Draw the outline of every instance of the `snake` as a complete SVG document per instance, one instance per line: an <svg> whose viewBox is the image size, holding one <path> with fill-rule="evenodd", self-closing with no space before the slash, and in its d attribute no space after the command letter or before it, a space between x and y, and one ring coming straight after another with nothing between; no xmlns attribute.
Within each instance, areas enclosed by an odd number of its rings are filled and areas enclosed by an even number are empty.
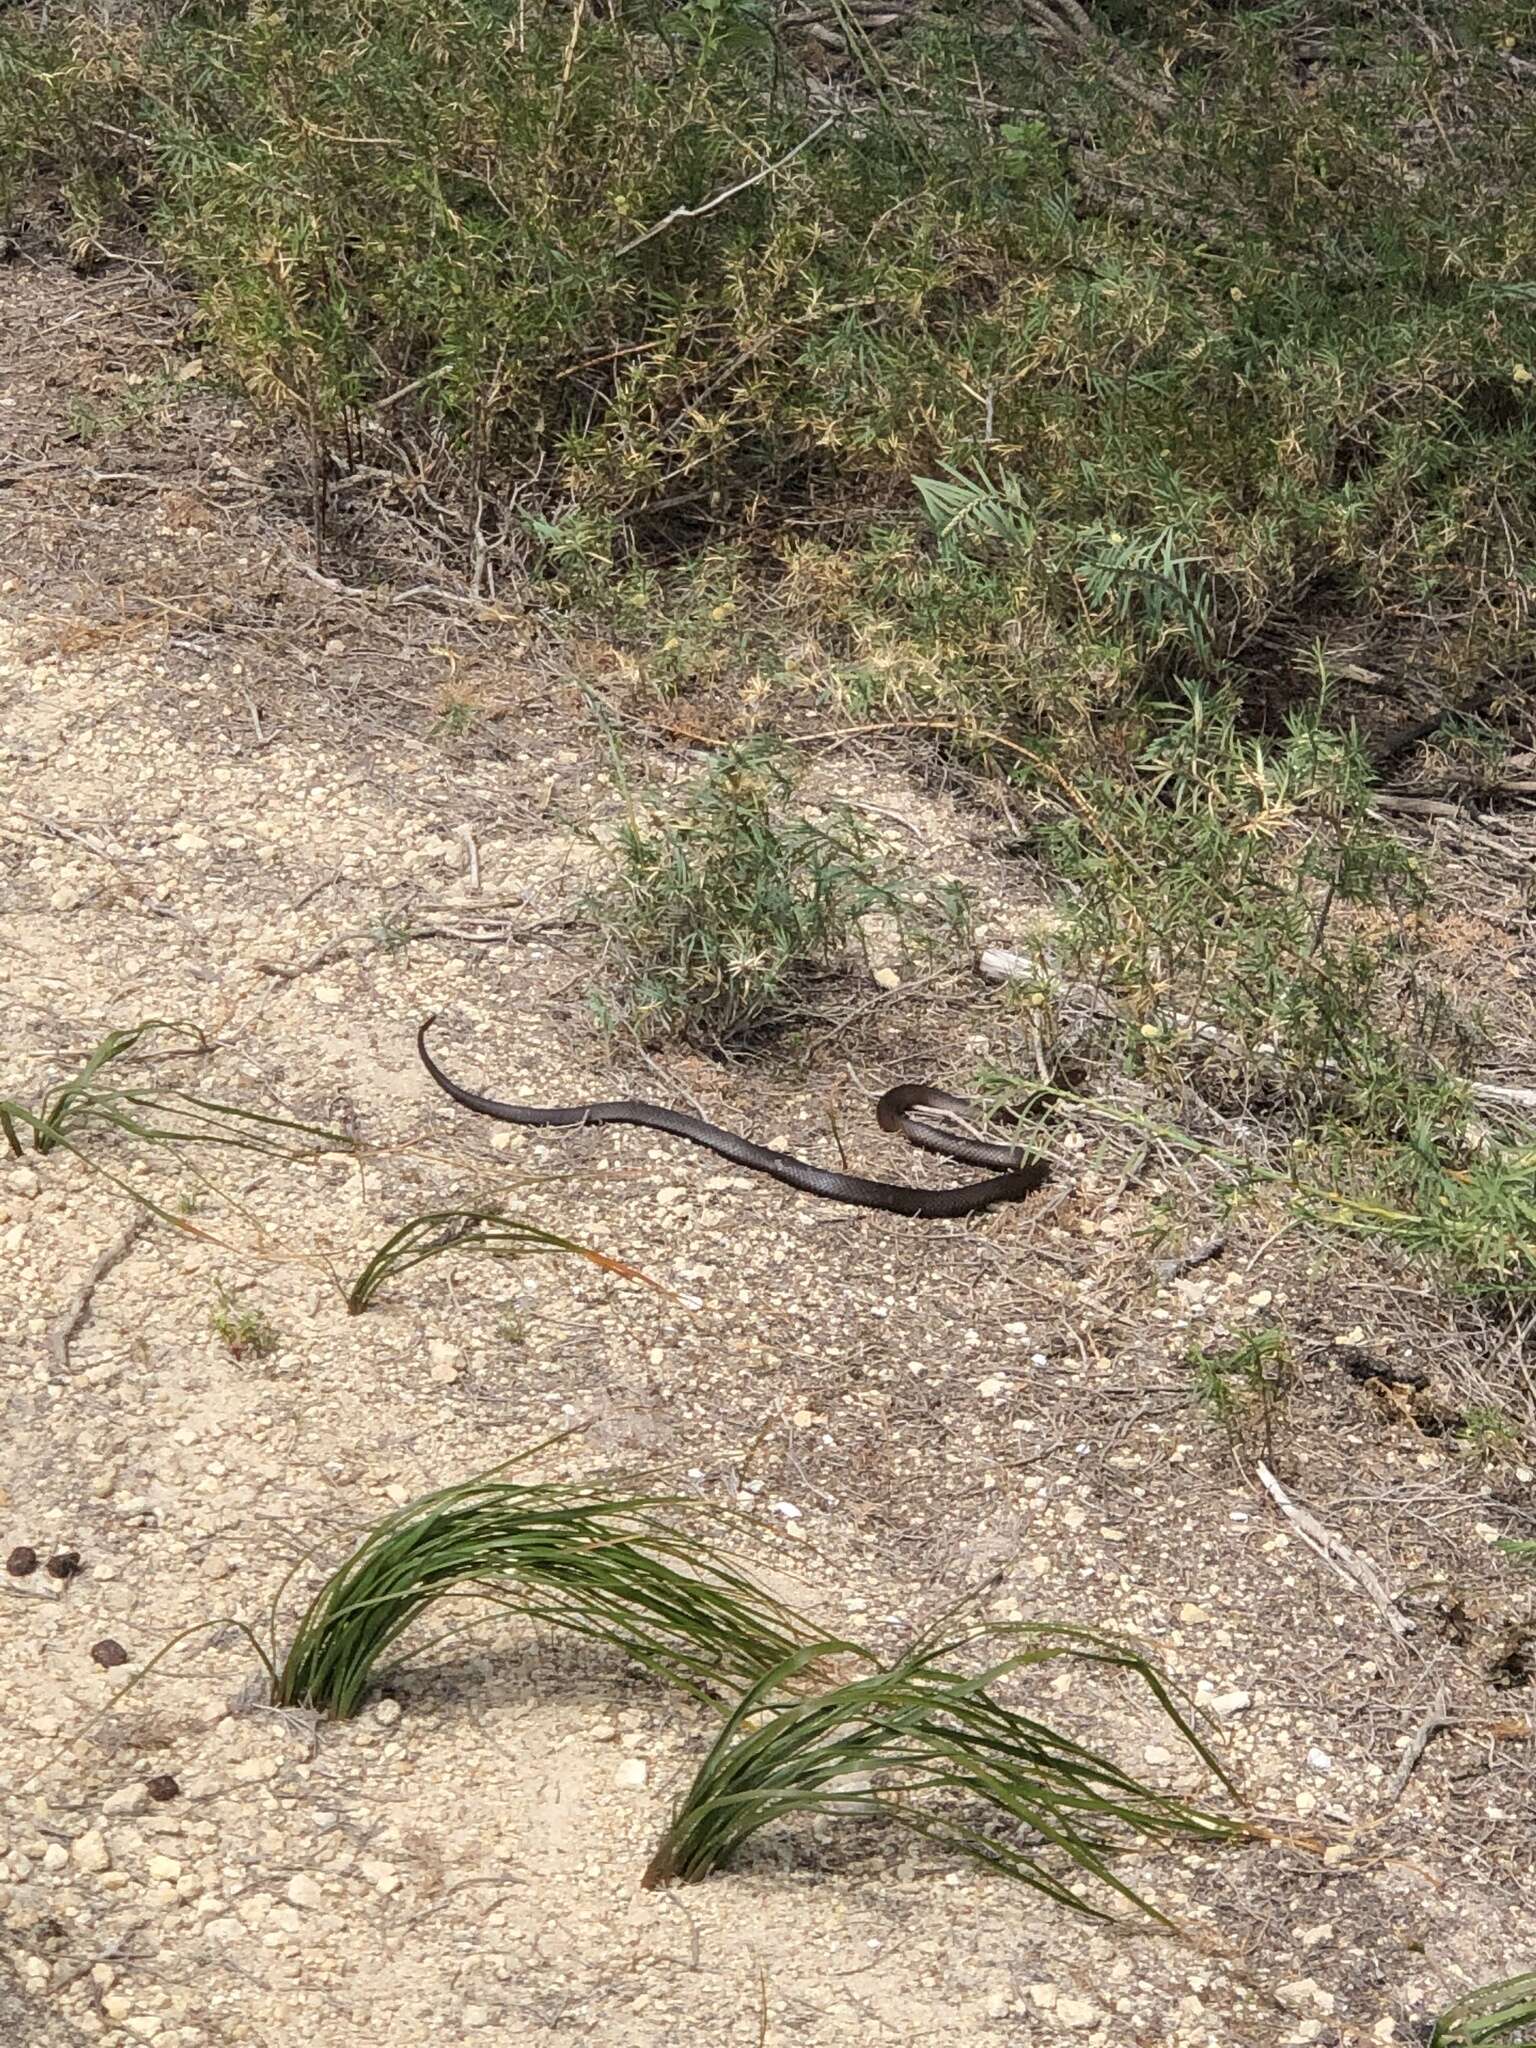
<svg viewBox="0 0 1536 2048"><path fill-rule="evenodd" d="M429 1076L455 1103L469 1110L516 1126L570 1128L623 1123L651 1128L700 1146L733 1163L820 1198L911 1217L952 1220L998 1203L1017 1201L1037 1190L1049 1176L1051 1163L1020 1148L940 1130L913 1113L924 1109L952 1117L976 1114L976 1104L925 1084L901 1084L888 1089L875 1104L875 1117L882 1131L898 1133L914 1146L964 1164L1003 1169L987 1178L953 1187L933 1189L873 1179L824 1167L757 1143L696 1116L634 1098L559 1107L535 1107L508 1103L473 1091L448 1076L427 1049L426 1038L436 1016L429 1016L417 1030L417 1051Z"/></svg>

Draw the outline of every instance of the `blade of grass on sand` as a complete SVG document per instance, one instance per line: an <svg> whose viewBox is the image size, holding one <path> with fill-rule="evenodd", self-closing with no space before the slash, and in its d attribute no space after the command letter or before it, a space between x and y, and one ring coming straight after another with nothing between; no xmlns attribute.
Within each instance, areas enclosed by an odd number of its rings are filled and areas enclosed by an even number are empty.
<svg viewBox="0 0 1536 2048"><path fill-rule="evenodd" d="M1527 2048L1536 2041L1536 1971L1482 1986L1457 2001L1440 2016L1431 2039L1431 2048Z"/></svg>
<svg viewBox="0 0 1536 2048"><path fill-rule="evenodd" d="M482 1252L497 1258L512 1258L542 1251L574 1254L618 1277L637 1280L665 1295L671 1292L628 1263L527 1222L507 1217L497 1209L433 1211L410 1219L375 1250L345 1295L349 1315L362 1314L388 1280L428 1259L446 1252Z"/></svg>

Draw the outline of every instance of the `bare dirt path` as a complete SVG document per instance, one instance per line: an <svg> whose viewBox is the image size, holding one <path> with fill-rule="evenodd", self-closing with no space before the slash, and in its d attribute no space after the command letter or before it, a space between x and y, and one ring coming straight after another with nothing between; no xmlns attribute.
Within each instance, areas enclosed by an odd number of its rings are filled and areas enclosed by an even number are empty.
<svg viewBox="0 0 1536 2048"><path fill-rule="evenodd" d="M1391 1261L1251 1215L1210 1267L1160 1284L1143 1229L1180 1197L1176 1181L1066 1158L1064 1204L930 1230L815 1203L634 1131L549 1139L472 1126L423 1081L410 1034L436 1008L457 1070L533 1100L664 1089L756 1134L872 1171L904 1171L869 1125L870 1095L905 1071L965 1073L1001 1028L978 990L870 997L861 1026L768 1069L616 1066L583 1009L598 963L568 916L590 853L585 828L620 811L605 751L558 675L482 654L478 685L499 706L492 743L449 744L424 710L442 654L408 660L355 603L344 633L293 559L293 529L214 399L169 399L149 438L67 442L69 405L117 406L177 357L133 293L37 272L18 285L61 342L0 367L20 458L52 465L0 495L10 546L0 587L0 1092L29 1099L115 1024L186 1018L208 1034L198 1089L354 1133L363 1150L300 1162L111 1156L209 1235L149 1227L101 1281L63 1356L49 1332L131 1207L77 1160L0 1160L0 1549L78 1550L79 1577L9 1579L0 1590L0 2007L13 2039L220 2044L670 2043L1209 2044L1404 2041L1466 1980L1516 1968L1536 1950L1523 1689L1530 1603L1488 1546L1531 1474L1480 1466L1324 1357L1349 1335L1459 1386L1479 1337ZM1140 1858L1132 1877L1187 1927L1184 1939L1089 1924L878 1830L831 1823L763 1843L738 1872L677 1896L639 1892L638 1873L707 1729L658 1690L496 1623L408 1660L358 1722L335 1728L265 1708L253 1650L222 1618L257 1628L295 1563L332 1558L357 1523L570 1427L543 1472L646 1466L754 1511L829 1622L889 1643L982 1585L985 1611L1131 1630L1203 1702L1272 1839L1205 1855ZM1283 1322L1308 1364L1284 1457L1295 1492L1378 1563L1417 1625L1405 1642L1303 1548L1188 1400L1187 1348L1260 1320ZM485 1194L643 1266L670 1300L566 1262L424 1268L366 1317L346 1317L334 1282L406 1214ZM999 937L1027 915L962 807L883 768L831 762L819 773L915 824L928 860L990 891ZM1142 1701L1073 1682L1043 1706L1153 1776L1195 1790ZM223 1292L278 1333L270 1357L235 1359L210 1326ZM99 481L156 475L199 450L213 500ZM1441 1696L1453 1720L1398 1792L1403 1749ZM119 1706L112 1695L163 1643L203 1623ZM130 1652L109 1674L89 1654L105 1636Z"/></svg>

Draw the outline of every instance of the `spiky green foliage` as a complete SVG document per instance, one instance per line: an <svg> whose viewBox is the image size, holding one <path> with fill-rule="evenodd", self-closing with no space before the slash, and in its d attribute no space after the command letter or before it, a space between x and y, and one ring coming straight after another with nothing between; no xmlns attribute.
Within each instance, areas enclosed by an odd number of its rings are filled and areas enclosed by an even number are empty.
<svg viewBox="0 0 1536 2048"><path fill-rule="evenodd" d="M1412 854L1371 816L1373 785L1358 739L1329 729L1317 704L1291 712L1284 732L1270 739L1248 736L1231 693L1197 690L1148 716L1139 753L1119 765L1073 770L1071 810L1042 833L1043 847L1066 884L1062 902L1070 920L1058 951L1064 969L1102 985L1116 1000L1126 1047L1140 1065L1180 1075L1223 1096L1278 1096L1309 1121L1332 1112L1368 1129L1401 1134L1404 1097L1462 1052L1464 1037L1444 995L1424 971L1426 878Z"/></svg>
<svg viewBox="0 0 1536 2048"><path fill-rule="evenodd" d="M754 1682L803 1642L807 1632L789 1610L729 1564L701 1529L699 1504L666 1495L610 1494L582 1485L483 1478L427 1495L376 1525L317 1592L294 1635L273 1690L275 1704L310 1707L339 1720L355 1714L382 1657L426 1610L442 1602L476 1601L605 1643L693 1693Z"/></svg>
<svg viewBox="0 0 1536 2048"><path fill-rule="evenodd" d="M1479 1987L1445 2010L1437 2020L1430 2048L1527 2048L1536 2041L1536 1973L1529 1973Z"/></svg>
<svg viewBox="0 0 1536 2048"><path fill-rule="evenodd" d="M804 1004L812 976L832 965L860 933L861 920L877 911L894 920L912 945L963 929L965 912L958 889L921 892L892 874L889 855L846 805L824 804L811 816L793 806L791 778L776 750L753 742L719 756L674 811L627 823L615 842L613 881L589 906L621 972L612 1007L645 1040L678 1034L712 1047L735 1047L788 1019Z"/></svg>
<svg viewBox="0 0 1536 2048"><path fill-rule="evenodd" d="M413 1217L397 1229L373 1252L345 1294L347 1309L352 1316L364 1312L388 1282L425 1261L447 1253L477 1253L509 1260L542 1252L574 1254L621 1278L644 1279L644 1275L627 1263L521 1219L507 1217L499 1208L429 1212Z"/></svg>
<svg viewBox="0 0 1536 2048"><path fill-rule="evenodd" d="M682 1800L644 1876L646 1886L695 1881L722 1867L753 1834L778 1821L805 1814L859 1814L881 1818L1006 1873L1074 1910L1103 1911L1073 1880L1082 1877L1155 1914L1111 1865L1115 1851L1132 1841L1216 1840L1225 1824L1143 1784L1106 1758L993 1698L994 1689L1021 1673L1065 1662L1128 1673L1147 1685L1159 1708L1211 1769L1219 1770L1153 1670L1139 1655L1092 1633L1021 1626L920 1646L888 1669L847 1643L823 1642L801 1648L744 1692ZM813 1664L852 1656L864 1663L863 1675L793 1698L789 1691ZM1029 1644L971 1676L951 1661L999 1635Z"/></svg>

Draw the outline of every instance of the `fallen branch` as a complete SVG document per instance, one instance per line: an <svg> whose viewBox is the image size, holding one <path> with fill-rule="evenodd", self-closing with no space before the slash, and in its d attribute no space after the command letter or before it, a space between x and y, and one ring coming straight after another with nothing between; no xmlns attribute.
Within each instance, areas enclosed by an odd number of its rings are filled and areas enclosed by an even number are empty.
<svg viewBox="0 0 1536 2048"><path fill-rule="evenodd" d="M50 1360L56 1373L62 1376L68 1371L70 1342L87 1315L96 1288L109 1271L124 1259L151 1220L146 1212L140 1211L117 1237L99 1256L67 1305L49 1326L46 1339Z"/></svg>
<svg viewBox="0 0 1536 2048"><path fill-rule="evenodd" d="M1416 1624L1399 1612L1382 1576L1373 1563L1324 1526L1311 1512L1293 1501L1268 1466L1260 1460L1257 1466L1258 1478L1279 1509L1304 1542L1340 1578L1367 1597L1393 1635L1401 1640L1414 1632Z"/></svg>

